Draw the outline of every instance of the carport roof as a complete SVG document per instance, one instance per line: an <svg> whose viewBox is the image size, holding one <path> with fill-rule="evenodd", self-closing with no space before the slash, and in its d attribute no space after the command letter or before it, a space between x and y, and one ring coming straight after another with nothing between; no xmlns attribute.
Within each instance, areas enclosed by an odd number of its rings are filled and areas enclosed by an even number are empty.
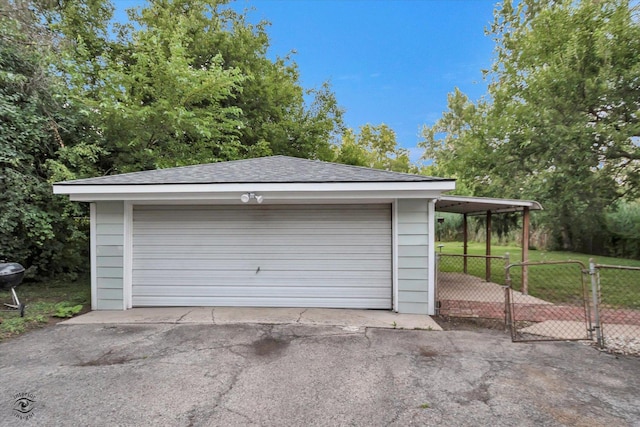
<svg viewBox="0 0 640 427"><path fill-rule="evenodd" d="M452 179L394 172L355 166L283 156L271 156L259 158L146 171L61 182L55 184L61 186L70 185L75 186L92 185L151 185L174 184L233 184L274 183L361 183L384 182L439 182L456 181Z"/></svg>
<svg viewBox="0 0 640 427"><path fill-rule="evenodd" d="M535 201L527 200L505 199L478 197L456 196L441 196L436 203L436 211L443 212L472 215L485 215L489 210L493 213L502 213L523 211L525 207L531 210L543 210L541 204Z"/></svg>

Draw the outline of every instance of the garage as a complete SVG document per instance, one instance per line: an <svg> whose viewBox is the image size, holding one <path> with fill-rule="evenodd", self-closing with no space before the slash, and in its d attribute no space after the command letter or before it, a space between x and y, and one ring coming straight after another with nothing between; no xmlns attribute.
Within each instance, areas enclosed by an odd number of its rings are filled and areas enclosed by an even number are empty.
<svg viewBox="0 0 640 427"><path fill-rule="evenodd" d="M390 309L392 293L392 266L391 204L349 204L345 205L256 205L231 207L202 205L170 206L142 205L133 207L133 306L245 306L357 308Z"/></svg>
<svg viewBox="0 0 640 427"><path fill-rule="evenodd" d="M71 200L90 204L90 238L92 310L125 310L135 307L225 306L250 307L307 307L393 310L400 313L435 314L435 204L444 193L455 188L455 180L283 156L266 157L109 175L55 183L54 194L68 194Z"/></svg>

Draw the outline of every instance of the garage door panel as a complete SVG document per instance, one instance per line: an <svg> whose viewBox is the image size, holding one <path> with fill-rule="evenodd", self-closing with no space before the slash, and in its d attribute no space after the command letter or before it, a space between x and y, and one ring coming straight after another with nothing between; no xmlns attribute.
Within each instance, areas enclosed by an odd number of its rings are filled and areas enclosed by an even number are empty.
<svg viewBox="0 0 640 427"><path fill-rule="evenodd" d="M240 224L236 221L223 221L216 219L213 221L211 219L204 221L182 221L172 225L173 229L166 229L167 222L155 221L147 221L138 224L138 230L158 231L171 234L178 230L226 230L233 229L266 231L262 224L249 221L244 221ZM289 229L297 229L303 232L310 231L308 227L317 227L323 229L346 230L366 230L389 229L389 221L355 221L347 222L338 220L328 221L305 221L301 224L302 221L297 222L273 221L269 224L269 229L282 231Z"/></svg>
<svg viewBox="0 0 640 427"><path fill-rule="evenodd" d="M348 235L336 233L325 233L319 236L313 236L313 241L311 236L305 235L258 235L253 235L249 234L243 235L228 234L215 237L215 243L220 246L234 246L239 245L246 246L277 245L296 246L300 245L321 246L338 246L341 244L345 244L365 246L376 245L386 245L391 243L391 237L372 235ZM195 235L187 237L184 235L164 235L152 234L152 235L137 236L137 242L146 245L162 245L171 246L175 244L183 244L188 240L189 244L194 246L209 245L212 243L212 237L205 235Z"/></svg>
<svg viewBox="0 0 640 427"><path fill-rule="evenodd" d="M194 251L190 253L180 253L174 252L170 254L171 260L196 260L204 262L237 260L240 254L244 260L254 262L253 268L260 266L262 261L268 262L272 260L282 260L285 254L276 252L277 253L199 253ZM335 253L286 253L286 259L298 261L317 260L339 261L344 260L340 253ZM365 260L374 261L387 261L390 253L369 254L365 252L359 253L349 253L349 259L353 261ZM145 253L137 252L134 254L136 261L157 260L166 260L168 255L166 252L158 253ZM359 251L363 251L362 247Z"/></svg>
<svg viewBox="0 0 640 427"><path fill-rule="evenodd" d="M211 297L218 297L223 298L228 297L277 298L295 298L299 297L314 298L357 298L362 296L362 289L358 287L305 287L282 287L274 285L273 287L252 286L251 283L239 283L235 286L180 286L179 288L168 286L163 287L141 286L136 295L141 296L190 297L204 298ZM366 295L371 298L384 299L388 297L388 290L384 287L371 289Z"/></svg>
<svg viewBox="0 0 640 427"><path fill-rule="evenodd" d="M248 271L255 274L259 274L263 270L280 270L305 271L312 269L323 271L331 270L334 271L365 271L386 270L386 264L374 259L375 260L326 259L304 260L267 260L257 261L249 259L235 260L216 260L194 259L183 259L178 263L174 263L182 269L197 270L217 270L219 269ZM149 259L136 259L133 264L133 269L149 270L166 268L167 264L167 260Z"/></svg>
<svg viewBox="0 0 640 427"><path fill-rule="evenodd" d="M348 279L332 277L320 277L300 279L301 278L289 278L273 277L259 280L254 280L246 274L244 277L226 277L204 278L194 278L187 281L180 277L142 277L134 278L137 284L137 288L140 289L145 286L160 287L167 286L177 288L175 284L180 283L179 290L184 286L200 287L215 286L237 286L236 283L242 283L253 286L274 287L357 287L363 288L370 287L381 287L388 288L390 277L374 277L369 278L365 281L355 278Z"/></svg>
<svg viewBox="0 0 640 427"><path fill-rule="evenodd" d="M303 255L324 254L358 254L362 253L376 255L391 256L391 246L342 245L330 247L323 251L319 248L315 246L271 245L235 245L232 247L225 247L213 245L211 243L207 245L191 246L179 245L166 246L150 245L136 245L133 250L134 256L142 256L156 254L162 256L173 256L179 254L183 254L187 256L204 253L213 255L218 254L226 254L234 256L256 253L273 254L277 256L299 254Z"/></svg>
<svg viewBox="0 0 640 427"><path fill-rule="evenodd" d="M250 272L238 270L212 270L205 274L202 270L190 271L184 271L177 269L172 271L168 270L133 270L133 275L134 283L136 284L145 280L158 281L164 278L169 279L175 282L187 283L196 279L200 279L204 281L211 280L225 279L231 281L241 278L246 278L250 276L256 280L276 280L280 279L319 280L350 279L359 280L363 283L368 283L369 280L383 279L390 280L392 272L383 270L366 272L358 271L306 270L305 274L301 275L299 271L286 270L280 271L261 270L258 276L254 272Z"/></svg>
<svg viewBox="0 0 640 427"><path fill-rule="evenodd" d="M134 206L133 237L133 306L199 306L203 305L303 307L391 308L391 205L276 206L249 205L238 207L216 206Z"/></svg>
<svg viewBox="0 0 640 427"><path fill-rule="evenodd" d="M185 307L190 306L223 306L236 307L240 306L251 307L299 307L332 308L386 309L390 308L388 299L358 298L346 299L348 298L283 298L275 297L271 298L261 297L203 297L196 299L192 297L179 297L171 298L171 304L167 304L159 303L158 297L137 297L135 306L155 307L156 306L181 306Z"/></svg>
<svg viewBox="0 0 640 427"><path fill-rule="evenodd" d="M238 227L236 223L235 228L230 226L228 227L179 227L171 228L161 227L147 228L145 229L149 234L160 233L167 236L172 235L185 236L210 236L210 238L217 238L220 236L248 236L253 239L264 236L281 236L285 238L288 236L304 235L316 237L316 235L324 235L328 233L332 235L339 235L346 232L350 235L370 235L374 229L361 227L345 227L338 229L333 227L329 228L315 225L310 225L307 227L271 227L268 229L252 227Z"/></svg>

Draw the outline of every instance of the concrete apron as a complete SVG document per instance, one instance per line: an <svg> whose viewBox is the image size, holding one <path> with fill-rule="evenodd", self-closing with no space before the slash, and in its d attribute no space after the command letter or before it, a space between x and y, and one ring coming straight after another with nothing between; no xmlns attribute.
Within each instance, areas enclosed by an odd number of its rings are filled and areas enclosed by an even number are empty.
<svg viewBox="0 0 640 427"><path fill-rule="evenodd" d="M206 324L217 325L240 324L293 324L331 326L341 326L347 329L357 330L362 328L417 329L442 331L442 328L428 315L400 314L389 311L379 310L306 308L268 308L234 307L155 307L153 308L135 308L127 310L103 310L90 312L59 323L59 325L100 324Z"/></svg>

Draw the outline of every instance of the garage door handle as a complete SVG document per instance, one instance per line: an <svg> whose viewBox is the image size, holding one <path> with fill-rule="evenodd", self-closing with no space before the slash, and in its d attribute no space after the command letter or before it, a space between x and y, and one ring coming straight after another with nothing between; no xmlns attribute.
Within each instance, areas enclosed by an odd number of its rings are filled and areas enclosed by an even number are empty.
<svg viewBox="0 0 640 427"><path fill-rule="evenodd" d="M258 267L256 271L256 273L257 275L260 271L260 267Z"/></svg>

